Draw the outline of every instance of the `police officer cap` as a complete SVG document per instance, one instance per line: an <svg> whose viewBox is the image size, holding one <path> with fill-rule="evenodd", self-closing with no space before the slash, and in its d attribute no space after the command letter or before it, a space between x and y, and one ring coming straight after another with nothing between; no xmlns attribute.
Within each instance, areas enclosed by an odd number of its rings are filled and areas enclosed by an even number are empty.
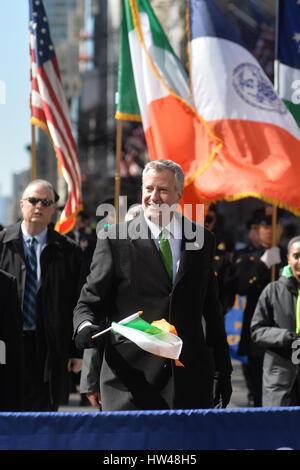
<svg viewBox="0 0 300 470"><path fill-rule="evenodd" d="M272 225L272 213L273 209L272 206L265 206L255 210L253 213L253 219L257 221L256 222L257 224L269 226ZM284 214L284 210L277 208L277 223L279 223L282 218Z"/></svg>
<svg viewBox="0 0 300 470"><path fill-rule="evenodd" d="M253 216L247 223L246 226L248 230L255 229L257 228L259 221L258 223L258 218Z"/></svg>

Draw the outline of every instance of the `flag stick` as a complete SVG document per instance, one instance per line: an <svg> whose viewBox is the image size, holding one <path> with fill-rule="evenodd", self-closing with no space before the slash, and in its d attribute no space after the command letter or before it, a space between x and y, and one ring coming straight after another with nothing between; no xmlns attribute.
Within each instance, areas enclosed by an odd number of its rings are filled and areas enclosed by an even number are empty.
<svg viewBox="0 0 300 470"><path fill-rule="evenodd" d="M33 123L31 126L31 136L32 140L31 144L31 148L32 172L32 180L35 180L36 178L36 149L35 130L35 126Z"/></svg>
<svg viewBox="0 0 300 470"><path fill-rule="evenodd" d="M144 311L139 311L135 313L118 322L120 324L128 323L130 321L138 316L140 316L143 312ZM93 339L100 336L104 334L112 329L112 327L109 327L104 330L96 334L91 337Z"/></svg>
<svg viewBox="0 0 300 470"><path fill-rule="evenodd" d="M273 247L276 246L276 241L277 243L276 236L277 216L277 206L273 205L272 218L272 245ZM271 282L273 282L275 281L276 273L276 266L274 263L271 268Z"/></svg>
<svg viewBox="0 0 300 470"><path fill-rule="evenodd" d="M277 214L277 207L273 203L272 220L272 246L276 246L276 236ZM279 95L279 60L275 60L274 65L274 88L275 92ZM276 10L277 8L276 15L276 31L279 32L279 1L277 1ZM276 35L275 50L275 58L279 58L279 46L278 35ZM276 265L272 265L271 270L271 282L275 282L276 272Z"/></svg>
<svg viewBox="0 0 300 470"><path fill-rule="evenodd" d="M91 337L93 339L100 336L104 334L112 329L112 327L109 327L96 334Z"/></svg>
<svg viewBox="0 0 300 470"><path fill-rule="evenodd" d="M122 120L117 120L117 138L116 159L116 163L115 184L115 199L116 223L119 223L120 216L119 215L119 207L120 185L120 164L121 160L122 144Z"/></svg>

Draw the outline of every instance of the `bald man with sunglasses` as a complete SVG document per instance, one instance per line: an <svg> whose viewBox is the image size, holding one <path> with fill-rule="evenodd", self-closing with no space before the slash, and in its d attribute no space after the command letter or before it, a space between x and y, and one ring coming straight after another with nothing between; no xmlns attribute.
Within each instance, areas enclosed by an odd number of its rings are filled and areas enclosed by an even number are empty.
<svg viewBox="0 0 300 470"><path fill-rule="evenodd" d="M19 302L22 313L22 344L23 350L22 373L23 378L21 411L56 411L65 398L69 370L76 370L78 362L73 358L77 353L72 343L72 314L78 298L81 286L80 275L82 256L82 251L71 239L55 231L51 222L55 212L58 196L50 183L44 180L33 180L24 190L20 204L23 220L0 233L0 268L16 277Z"/></svg>

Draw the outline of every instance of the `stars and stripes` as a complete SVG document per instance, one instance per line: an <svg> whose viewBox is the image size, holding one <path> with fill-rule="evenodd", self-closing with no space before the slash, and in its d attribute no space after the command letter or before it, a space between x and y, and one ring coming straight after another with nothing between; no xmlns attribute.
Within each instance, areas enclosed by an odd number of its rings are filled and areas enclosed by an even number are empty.
<svg viewBox="0 0 300 470"><path fill-rule="evenodd" d="M31 67L31 96L30 100L32 112L31 123L40 127L48 134L52 141L56 153L59 168L63 175L68 187L68 196L66 204L56 228L59 232L66 233L72 229L78 212L82 209L81 176L75 140L72 135L71 124L68 107L62 83L58 64L51 38L47 16L41 0L29 0L30 8L30 22L29 26Z"/></svg>

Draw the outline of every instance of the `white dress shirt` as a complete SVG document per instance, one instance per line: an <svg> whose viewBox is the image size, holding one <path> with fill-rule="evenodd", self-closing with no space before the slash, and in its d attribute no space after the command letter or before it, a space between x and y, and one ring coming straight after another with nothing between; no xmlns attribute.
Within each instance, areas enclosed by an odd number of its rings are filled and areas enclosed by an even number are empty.
<svg viewBox="0 0 300 470"><path fill-rule="evenodd" d="M28 239L35 238L36 242L34 246L36 252L37 262L37 276L38 282L39 284L41 273L40 260L40 256L42 251L46 245L48 228L46 227L42 232L37 235L33 236L31 235L26 231L24 221L23 221L21 225L21 227L23 242L25 256L25 258L29 251L28 244Z"/></svg>

